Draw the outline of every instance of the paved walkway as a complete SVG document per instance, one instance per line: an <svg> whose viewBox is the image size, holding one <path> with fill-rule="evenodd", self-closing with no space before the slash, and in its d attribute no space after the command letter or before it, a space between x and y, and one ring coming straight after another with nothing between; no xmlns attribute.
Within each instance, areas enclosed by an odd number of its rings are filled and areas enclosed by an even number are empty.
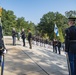
<svg viewBox="0 0 76 75"><path fill-rule="evenodd" d="M12 38L7 36L8 37L4 37L4 42L5 40L6 47L8 50L7 54L5 56L5 62L4 75L68 75L67 65L66 58L64 53L63 51L61 55L53 53L52 50L52 48L48 49L34 45L33 44L33 49L29 49L28 42L26 42L26 47L23 47L22 45L22 41L18 41L16 42L17 44L16 46L12 46Z"/></svg>

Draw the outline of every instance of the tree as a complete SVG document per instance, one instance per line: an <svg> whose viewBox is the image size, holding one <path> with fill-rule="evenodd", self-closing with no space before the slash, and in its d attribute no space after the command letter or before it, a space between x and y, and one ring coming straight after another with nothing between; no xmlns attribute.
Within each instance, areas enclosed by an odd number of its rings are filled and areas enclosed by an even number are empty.
<svg viewBox="0 0 76 75"><path fill-rule="evenodd" d="M4 32L4 34L8 35L12 34L10 33L13 26L14 28L16 25L16 19L15 21L16 17L17 16L15 16L13 11L9 10L7 11L4 9L3 8L2 15L2 25Z"/></svg>
<svg viewBox="0 0 76 75"><path fill-rule="evenodd" d="M17 21L16 27L17 31L21 31L23 27L25 30L25 21L24 17L20 17L22 18L19 18L15 21Z"/></svg>
<svg viewBox="0 0 76 75"><path fill-rule="evenodd" d="M42 35L44 36L46 33L48 38L49 36L49 39L53 40L54 37L55 39L54 34L54 29L55 23L57 26L59 30L60 28L59 33L62 32L59 37L62 42L64 38L62 38L63 36L64 31L63 28L64 24L66 24L67 20L66 22L66 17L58 12L53 13L55 12L48 12L48 13L43 15L43 16L40 20L40 22L37 27L37 28L41 34ZM57 38L57 37L56 36L56 38Z"/></svg>
<svg viewBox="0 0 76 75"><path fill-rule="evenodd" d="M30 22L26 21L24 17L17 18L15 14L14 16L14 12L10 10L7 10L7 11L4 9L3 8L2 15L2 21L1 19L2 23L3 31L5 35L11 35L12 28L14 27L18 33L19 32L23 29L21 28L24 28L27 34L27 30L30 26L30 29L31 27L33 34L35 30L34 31L35 27L34 29L35 25L35 24L31 22L29 23Z"/></svg>
<svg viewBox="0 0 76 75"><path fill-rule="evenodd" d="M54 22L55 16L53 12L48 12L48 13L43 15L43 16L40 20L40 22L37 27L38 27L38 29L41 34L42 35L44 36L47 32L47 37L48 35L50 39L50 36L54 35L53 34L54 24L53 20Z"/></svg>
<svg viewBox="0 0 76 75"><path fill-rule="evenodd" d="M74 10L75 11L69 10L71 11L67 11L66 10L65 15L67 18L70 17L76 17L76 11Z"/></svg>

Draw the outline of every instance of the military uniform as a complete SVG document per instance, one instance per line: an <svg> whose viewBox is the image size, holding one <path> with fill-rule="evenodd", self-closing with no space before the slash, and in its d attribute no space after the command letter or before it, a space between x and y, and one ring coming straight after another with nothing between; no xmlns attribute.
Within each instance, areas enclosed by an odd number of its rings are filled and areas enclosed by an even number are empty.
<svg viewBox="0 0 76 75"><path fill-rule="evenodd" d="M76 26L71 24L73 23L71 22L75 21L76 18L69 18L70 22L70 27L65 30L65 51L67 54L66 53L67 60L68 62L67 61L68 65L69 75L76 75Z"/></svg>
<svg viewBox="0 0 76 75"><path fill-rule="evenodd" d="M16 45L16 38L17 32L14 30L12 30L12 33L13 45Z"/></svg>
<svg viewBox="0 0 76 75"><path fill-rule="evenodd" d="M1 20L2 12L2 8L0 6L0 66L1 66L2 54L4 54L6 50L4 44L2 32L2 28L1 24L2 26Z"/></svg>
<svg viewBox="0 0 76 75"><path fill-rule="evenodd" d="M2 27L0 25L0 66L1 64L2 54L4 54L5 49L6 51L3 39L2 31Z"/></svg>
<svg viewBox="0 0 76 75"><path fill-rule="evenodd" d="M32 34L30 30L29 29L28 36L28 40L30 48L31 50L32 48Z"/></svg>

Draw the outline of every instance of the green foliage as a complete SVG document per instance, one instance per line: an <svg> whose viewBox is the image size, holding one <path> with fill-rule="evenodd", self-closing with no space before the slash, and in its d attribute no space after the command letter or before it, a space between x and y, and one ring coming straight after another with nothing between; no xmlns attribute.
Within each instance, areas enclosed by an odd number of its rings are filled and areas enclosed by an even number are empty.
<svg viewBox="0 0 76 75"><path fill-rule="evenodd" d="M64 42L65 30L68 26L67 22L68 24L68 20L67 17L72 16L76 16L76 11L72 11L71 9L71 11L67 11L65 12L65 16L58 12L49 12L43 15L41 19L40 18L40 23L37 25L36 25L30 21L30 22L25 20L25 18L23 17L19 17L17 18L15 14L14 16L14 12L10 10L7 10L7 12L4 8L2 12L2 17L1 18L2 24L4 35L11 35L12 28L14 27L15 28L17 32L21 32L22 28L24 28L27 36L28 32L28 29L31 29L33 35L38 35L42 37L47 38L51 40L52 40L56 37L58 40L59 38L61 42ZM56 24L59 30L59 35L61 36L57 37L54 32L54 28L55 24Z"/></svg>
<svg viewBox="0 0 76 75"><path fill-rule="evenodd" d="M47 32L48 37L51 38L49 37L53 35L51 35L53 32L54 26L54 22L53 22L55 18L54 13L52 12L50 12L44 15L43 16L41 19L39 24L38 25L38 29L41 34L42 35L44 36Z"/></svg>
<svg viewBox="0 0 76 75"><path fill-rule="evenodd" d="M64 42L64 38L62 33L62 29L60 27L59 29L59 40L62 42Z"/></svg>
<svg viewBox="0 0 76 75"><path fill-rule="evenodd" d="M15 14L14 16L14 12L10 10L6 11L7 10L3 9L2 16L2 21L1 19L2 23L2 24L4 35L11 35L12 28L15 28L17 32L21 32L22 28L24 28L27 35L28 29L29 27L31 29L33 34L36 32L34 32L35 30L35 24L31 22L30 23L27 21L25 21L24 17L18 18L17 18Z"/></svg>
<svg viewBox="0 0 76 75"><path fill-rule="evenodd" d="M76 17L76 11L74 10L75 11L69 10L71 11L66 11L65 13L66 17Z"/></svg>
<svg viewBox="0 0 76 75"><path fill-rule="evenodd" d="M60 27L63 28L63 25L66 24L67 24L67 20L65 16L57 12L53 13L55 12L48 12L47 14L43 15L43 16L40 20L40 22L37 27L41 35L45 36L46 33L47 35L49 38L49 39L53 40L54 37L55 39L54 30L54 25L56 24L59 29ZM62 36L64 34L64 30L65 29L61 30L60 34L61 38L60 38L63 43L64 39ZM57 37L57 39L58 39L58 38Z"/></svg>
<svg viewBox="0 0 76 75"><path fill-rule="evenodd" d="M2 25L4 32L5 35L10 35L11 33L12 26L13 27L15 27L16 23L16 19L15 21L16 17L14 14L14 12L9 10L7 12L4 8L3 10L2 15Z"/></svg>

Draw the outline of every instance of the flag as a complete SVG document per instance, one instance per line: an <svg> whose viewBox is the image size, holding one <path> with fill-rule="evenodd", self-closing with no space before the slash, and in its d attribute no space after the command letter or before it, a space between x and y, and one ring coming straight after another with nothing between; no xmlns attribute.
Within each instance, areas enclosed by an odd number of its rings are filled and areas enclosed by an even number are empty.
<svg viewBox="0 0 76 75"><path fill-rule="evenodd" d="M55 23L54 31L57 37L58 36L59 36L58 28Z"/></svg>

